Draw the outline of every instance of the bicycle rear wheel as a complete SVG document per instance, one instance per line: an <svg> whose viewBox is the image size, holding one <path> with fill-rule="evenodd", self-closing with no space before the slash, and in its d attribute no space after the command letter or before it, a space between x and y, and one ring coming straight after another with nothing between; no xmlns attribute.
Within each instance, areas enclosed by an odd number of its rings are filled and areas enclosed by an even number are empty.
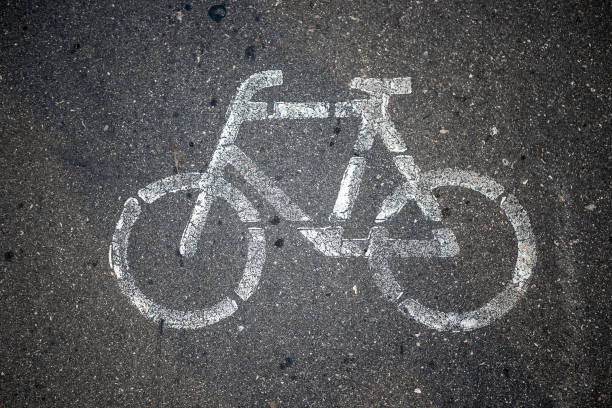
<svg viewBox="0 0 612 408"><path fill-rule="evenodd" d="M231 316L239 308L234 298L236 294L241 300L247 300L256 289L265 261L265 236L263 228L248 228L248 246L247 259L242 276L235 289L233 294L229 294L212 306L190 311L168 308L148 298L138 287L130 271L128 252L130 234L141 213L141 201L145 204L150 204L170 193L184 190L199 189L202 173L186 173L165 178L152 183L139 191L138 198L127 198L122 213L117 223L109 250L109 263L115 274L121 290L144 316L155 321L163 320L166 327L195 329L211 325ZM242 222L249 223L260 220L258 212L243 194L224 180L216 180L215 187L207 190L207 200L223 199L233 208Z"/></svg>

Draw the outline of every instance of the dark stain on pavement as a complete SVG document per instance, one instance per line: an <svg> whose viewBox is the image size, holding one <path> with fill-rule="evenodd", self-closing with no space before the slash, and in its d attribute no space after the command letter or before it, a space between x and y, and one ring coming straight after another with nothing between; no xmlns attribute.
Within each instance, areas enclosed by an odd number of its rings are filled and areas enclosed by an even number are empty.
<svg viewBox="0 0 612 408"><path fill-rule="evenodd" d="M219 22L225 17L227 13L226 8L224 4L220 4L218 5L214 5L209 8L208 13L209 17L214 21L218 23Z"/></svg>
<svg viewBox="0 0 612 408"><path fill-rule="evenodd" d="M284 362L283 362L279 364L279 368L280 370L284 370L291 367L293 363L293 359L290 357L286 357Z"/></svg>
<svg viewBox="0 0 612 408"><path fill-rule="evenodd" d="M256 51L256 47L253 45L249 45L245 50L245 58L248 59L253 60L255 59Z"/></svg>

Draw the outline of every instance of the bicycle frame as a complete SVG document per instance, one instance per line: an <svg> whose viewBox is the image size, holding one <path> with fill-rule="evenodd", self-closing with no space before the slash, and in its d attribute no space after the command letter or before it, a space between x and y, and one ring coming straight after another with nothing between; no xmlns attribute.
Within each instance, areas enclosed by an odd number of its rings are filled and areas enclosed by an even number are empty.
<svg viewBox="0 0 612 408"><path fill-rule="evenodd" d="M274 103L273 115L268 115L267 103L250 101L255 93L264 88L282 85L282 71L265 71L253 75L243 82L228 109L224 127L207 171L200 180L200 194L190 220L181 238L180 253L190 257L197 248L197 243L204 227L204 221L217 191L231 189L231 194L242 197L242 193L226 185L223 175L225 167L230 165L270 204L283 219L293 222L307 222L313 220L279 188L274 181L259 170L255 164L235 143L242 123L259 120L304 119L319 119L332 117L330 104L322 102L291 103L283 102ZM361 127L353 149L360 154L370 150L376 137L380 138L391 153L402 153L407 149L387 113L390 95L411 94L411 80L407 77L390 79L354 78L351 87L368 93L371 98L335 103L335 117L361 116ZM325 256L338 257L361 257L369 254L370 244L384 236L374 230L367 239L343 239L343 228L330 226L322 228L302 227L298 231ZM417 189L418 170L411 156L399 155L394 159L400 172L411 183L412 194L408 197L394 197L384 204L375 222L384 222L399 211L408 200L416 200L427 218L434 221L441 221L441 215L435 198ZM342 222L348 220L358 194L366 163L366 158L357 156L350 159L343 176L333 210L329 221ZM414 240L410 245L421 250L425 256L452 256L459 252L452 231L445 229L434 230L434 240ZM248 222L260 221L254 217L246 217Z"/></svg>

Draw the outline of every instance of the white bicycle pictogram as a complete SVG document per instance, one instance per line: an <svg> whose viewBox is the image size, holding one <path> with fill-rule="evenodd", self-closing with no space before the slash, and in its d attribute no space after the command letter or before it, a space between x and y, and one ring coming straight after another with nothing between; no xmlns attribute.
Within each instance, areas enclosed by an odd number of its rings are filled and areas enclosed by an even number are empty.
<svg viewBox="0 0 612 408"><path fill-rule="evenodd" d="M407 77L389 79L355 78L351 83L351 88L367 93L369 98L331 104L323 102L274 102L273 114L268 114L266 102L252 102L254 94L264 88L281 85L283 81L282 71L273 70L255 73L242 83L228 109L225 124L209 165L204 173L186 173L174 175L154 182L138 191L138 198L127 199L115 229L110 248L109 261L122 291L145 317L158 321L162 319L167 327L196 329L213 324L231 316L238 308L237 300L246 301L256 291L265 263L265 229L259 226L262 218L245 194L224 179L224 169L230 165L284 220L297 223L300 234L323 255L331 257L366 257L374 280L386 299L395 304L400 312L431 328L438 330L467 331L486 326L512 309L524 293L536 262L536 247L528 215L516 198L491 178L469 171L450 169L421 172L412 156L405 154L407 148L386 111L391 95L411 94L411 79ZM517 243L517 255L511 281L487 303L474 310L460 313L435 310L407 296L388 265L392 257L456 257L460 250L452 231L447 228L433 229L430 240L409 240L390 237L386 226L410 200L416 202L424 217L432 221L442 222L442 213L433 191L440 187L460 187L476 191L499 206L512 225ZM128 246L131 230L140 215L142 205L152 203L168 194L184 190L198 190L199 194L189 222L183 232L179 247L181 255L188 257L194 255L212 203L217 199L225 200L237 214L240 221L248 226L247 260L241 277L234 291L212 306L190 311L168 308L146 297L138 287L130 271L128 259ZM311 227L312 220L272 179L259 170L254 162L235 143L242 123L264 120L340 118L350 116L361 117L361 123L354 149L360 155L351 157L344 173L330 219L330 225L325 227ZM382 203L368 237L361 239L344 239L341 224L349 219L358 195L367 159L361 155L371 149L375 139L381 139L404 180Z"/></svg>

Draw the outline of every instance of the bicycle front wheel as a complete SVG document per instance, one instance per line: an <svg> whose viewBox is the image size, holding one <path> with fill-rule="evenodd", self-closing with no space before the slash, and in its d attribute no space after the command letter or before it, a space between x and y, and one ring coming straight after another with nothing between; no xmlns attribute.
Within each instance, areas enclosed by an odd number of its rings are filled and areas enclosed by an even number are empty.
<svg viewBox="0 0 612 408"><path fill-rule="evenodd" d="M486 326L511 310L526 291L527 283L531 276L537 260L536 245L528 215L513 194L505 194L503 187L490 178L472 172L453 169L442 169L421 174L419 188L429 193L440 187L459 187L469 189L482 194L488 199L498 204L512 226L517 244L517 256L511 280L505 284L505 288L484 305L474 310L461 313L440 311L426 306L412 298L401 299L403 290L395 278L389 266L389 258L397 254L387 252L370 259L370 264L375 272L375 276L384 277L384 281L378 285L382 287L391 287L397 296L389 297L391 301L398 302L398 310L430 328L442 331L469 331ZM442 249L448 240L444 237L437 238ZM442 250L437 256L446 256Z"/></svg>

